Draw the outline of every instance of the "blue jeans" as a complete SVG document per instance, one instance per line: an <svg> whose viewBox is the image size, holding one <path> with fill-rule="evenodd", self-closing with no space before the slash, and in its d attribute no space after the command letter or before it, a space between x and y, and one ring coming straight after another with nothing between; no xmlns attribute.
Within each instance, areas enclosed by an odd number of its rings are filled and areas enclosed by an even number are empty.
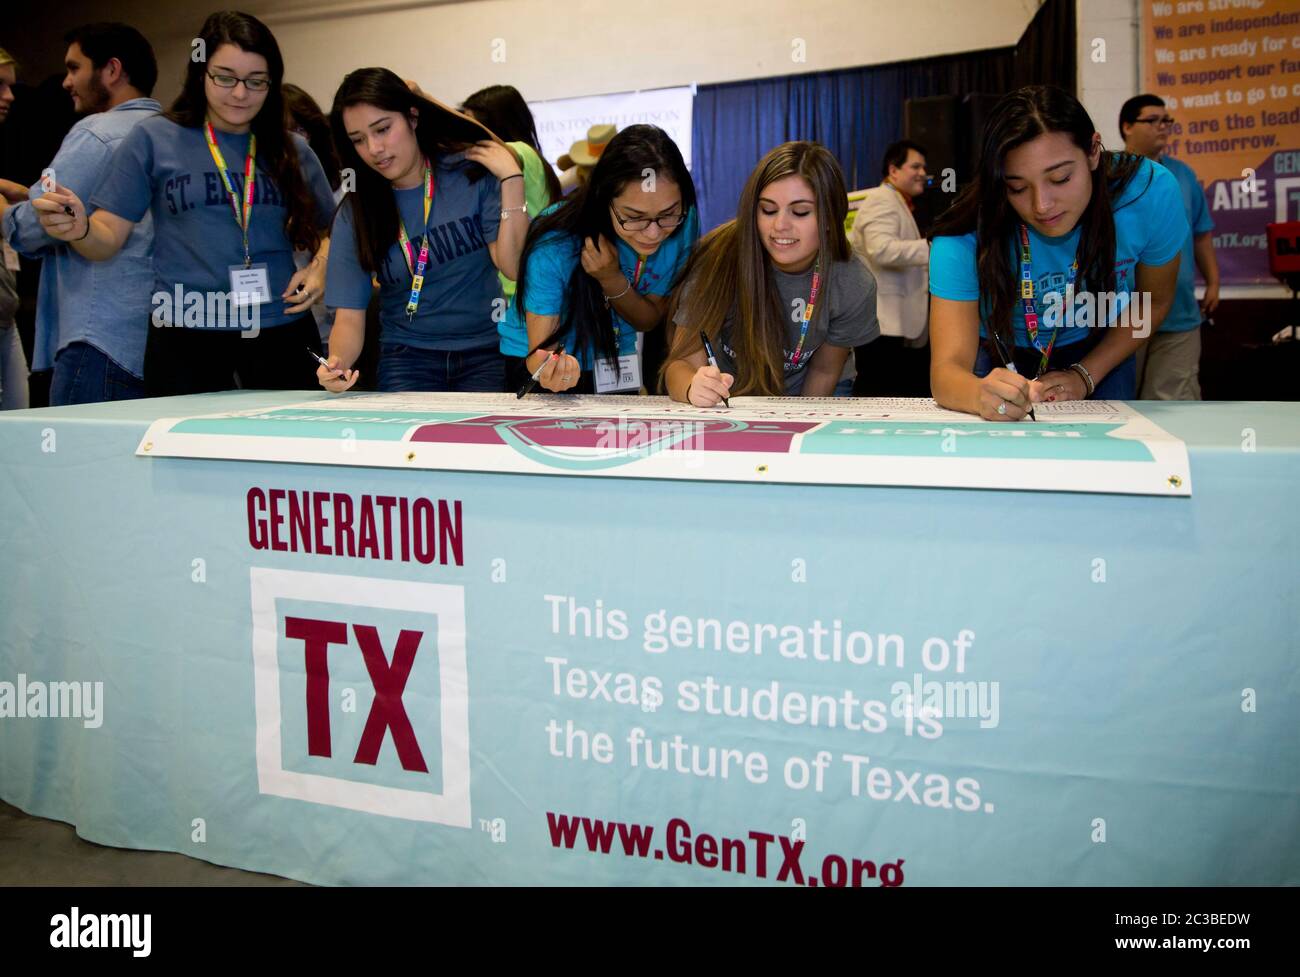
<svg viewBox="0 0 1300 977"><path fill-rule="evenodd" d="M144 381L131 374L94 346L81 342L72 342L56 355L49 399L51 406L94 403L144 398L145 394Z"/></svg>
<svg viewBox="0 0 1300 977"><path fill-rule="evenodd" d="M503 359L496 345L463 351L430 350L412 346L380 342L377 390L384 392L430 391L435 392L501 392L504 388L505 372Z"/></svg>
<svg viewBox="0 0 1300 977"><path fill-rule="evenodd" d="M1136 392L1137 372L1136 357L1129 357L1098 382L1090 399L1107 400L1136 400ZM981 344L974 369L974 375L981 378L990 373L994 365L985 346ZM1052 369L1062 369L1068 367L1069 363L1079 361L1088 349L1082 347L1073 358L1062 357L1062 365L1057 365L1057 357L1053 357ZM1058 347L1058 350L1071 350L1078 343L1065 347Z"/></svg>

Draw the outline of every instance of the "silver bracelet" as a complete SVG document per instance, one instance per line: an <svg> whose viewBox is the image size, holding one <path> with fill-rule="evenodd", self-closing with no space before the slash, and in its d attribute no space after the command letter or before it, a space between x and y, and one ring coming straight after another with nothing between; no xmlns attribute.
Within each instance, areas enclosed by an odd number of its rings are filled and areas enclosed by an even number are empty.
<svg viewBox="0 0 1300 977"><path fill-rule="evenodd" d="M508 220L509 213L516 211L520 211L527 215L527 205L526 203L516 207L506 208L501 211L500 218L502 220Z"/></svg>
<svg viewBox="0 0 1300 977"><path fill-rule="evenodd" d="M606 306L608 308L612 302L617 300L625 295L631 290L632 286L630 282L628 282L625 275L625 281L627 284L624 290L616 295L611 296L603 294Z"/></svg>
<svg viewBox="0 0 1300 977"><path fill-rule="evenodd" d="M1079 375L1085 382L1087 392L1086 396L1090 397L1094 393L1095 385L1090 373L1084 365L1080 362L1076 362L1068 367Z"/></svg>

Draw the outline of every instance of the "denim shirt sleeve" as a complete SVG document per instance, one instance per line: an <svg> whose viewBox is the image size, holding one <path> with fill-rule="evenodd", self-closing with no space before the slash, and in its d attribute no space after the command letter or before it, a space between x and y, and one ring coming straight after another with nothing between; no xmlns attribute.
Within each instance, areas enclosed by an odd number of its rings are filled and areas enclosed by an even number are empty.
<svg viewBox="0 0 1300 977"><path fill-rule="evenodd" d="M88 202L107 172L112 150L100 137L86 128L74 127L68 134L49 167L55 182L72 190L92 212ZM44 194L43 183L39 181L29 189L29 201L14 205L5 213L3 232L10 245L22 255L36 259L52 252L63 243L46 234L40 225L37 210L28 202Z"/></svg>

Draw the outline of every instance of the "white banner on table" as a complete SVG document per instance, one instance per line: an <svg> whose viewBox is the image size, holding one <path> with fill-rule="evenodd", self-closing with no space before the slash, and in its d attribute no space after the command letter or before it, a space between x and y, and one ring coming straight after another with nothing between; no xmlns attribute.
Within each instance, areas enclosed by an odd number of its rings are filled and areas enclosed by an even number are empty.
<svg viewBox="0 0 1300 977"><path fill-rule="evenodd" d="M631 396L583 396L407 393L346 395L281 407L155 421L139 445L137 455L440 470L781 483L920 486L1189 496L1192 487L1186 446L1126 403L1101 401L1037 405L1038 422L998 423L939 408L929 399L732 398L730 408L701 409L658 398Z"/></svg>
<svg viewBox="0 0 1300 977"><path fill-rule="evenodd" d="M614 124L620 131L633 124L652 124L664 129L677 145L688 169L691 165L692 108L694 94L693 85L669 88L533 102L529 106L533 114L543 155L552 163L568 151L573 143L586 137L589 127L599 124Z"/></svg>

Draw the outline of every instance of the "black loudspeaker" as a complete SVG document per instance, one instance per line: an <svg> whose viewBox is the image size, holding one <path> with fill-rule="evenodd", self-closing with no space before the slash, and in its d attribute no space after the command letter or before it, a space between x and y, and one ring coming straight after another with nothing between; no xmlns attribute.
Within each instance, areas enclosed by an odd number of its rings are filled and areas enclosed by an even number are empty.
<svg viewBox="0 0 1300 977"><path fill-rule="evenodd" d="M973 93L960 97L947 95L910 99L905 102L905 138L924 146L927 151L927 169L932 177L931 187L916 202L915 213L919 230L926 235L934 220L954 201L958 190L975 177L985 121L1001 96Z"/></svg>
<svg viewBox="0 0 1300 977"><path fill-rule="evenodd" d="M1001 96L973 93L965 96L962 101L959 117L957 167L957 177L959 185L964 185L974 177L981 150L982 136L986 121Z"/></svg>
<svg viewBox="0 0 1300 977"><path fill-rule="evenodd" d="M944 173L956 168L958 156L959 118L959 100L953 94L909 99L904 103L905 138L922 146L926 151L926 168L932 179L931 187L915 201L915 219L922 235L926 235L934 220L951 202L955 194L943 192Z"/></svg>

